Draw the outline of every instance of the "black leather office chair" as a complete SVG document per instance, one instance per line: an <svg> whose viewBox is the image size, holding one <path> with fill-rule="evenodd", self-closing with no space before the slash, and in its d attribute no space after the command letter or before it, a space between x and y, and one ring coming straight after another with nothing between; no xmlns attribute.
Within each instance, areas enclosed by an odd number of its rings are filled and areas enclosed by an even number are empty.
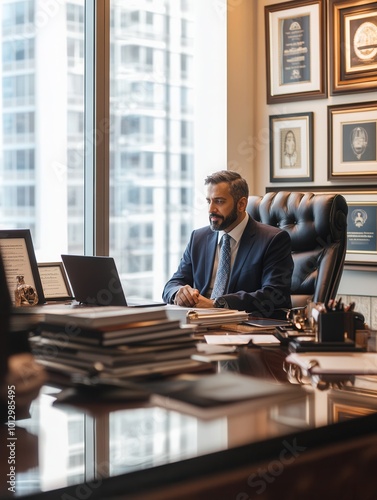
<svg viewBox="0 0 377 500"><path fill-rule="evenodd" d="M335 298L343 271L347 240L347 218L348 208L345 198L339 194L329 193L321 194L282 191L268 193L263 196L250 196L247 208L248 213L255 219L263 223L279 227L290 234L292 242L292 254L294 262L291 290L293 307L305 306L309 297L315 302L328 303L329 300Z"/></svg>

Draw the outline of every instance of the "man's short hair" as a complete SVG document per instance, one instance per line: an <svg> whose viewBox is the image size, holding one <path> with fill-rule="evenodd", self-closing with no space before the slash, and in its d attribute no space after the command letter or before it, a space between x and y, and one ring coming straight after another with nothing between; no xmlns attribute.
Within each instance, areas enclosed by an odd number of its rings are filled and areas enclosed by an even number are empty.
<svg viewBox="0 0 377 500"><path fill-rule="evenodd" d="M249 189L246 180L242 178L240 174L234 171L228 170L223 170L214 173L208 176L205 180L205 185L212 184L216 185L217 184L224 182L228 183L230 186L230 192L236 204L242 197L248 198L249 194Z"/></svg>

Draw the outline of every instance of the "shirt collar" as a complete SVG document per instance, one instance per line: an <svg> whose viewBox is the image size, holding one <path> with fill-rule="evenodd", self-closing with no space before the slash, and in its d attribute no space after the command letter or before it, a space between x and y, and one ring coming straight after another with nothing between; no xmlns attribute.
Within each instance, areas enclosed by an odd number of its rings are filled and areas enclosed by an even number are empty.
<svg viewBox="0 0 377 500"><path fill-rule="evenodd" d="M246 215L242 221L234 228L228 234L238 243L241 238L249 219L249 215L247 212ZM219 231L218 234L218 243L220 242L222 237L225 232L226 231Z"/></svg>

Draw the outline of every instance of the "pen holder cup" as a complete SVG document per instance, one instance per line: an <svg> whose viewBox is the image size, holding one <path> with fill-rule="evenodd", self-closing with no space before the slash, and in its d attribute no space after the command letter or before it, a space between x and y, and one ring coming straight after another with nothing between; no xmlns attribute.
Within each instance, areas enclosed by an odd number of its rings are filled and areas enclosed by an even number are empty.
<svg viewBox="0 0 377 500"><path fill-rule="evenodd" d="M355 335L354 326L354 316L352 312L335 311L331 311L326 313L320 313L318 317L318 342L342 342L348 339L354 340Z"/></svg>

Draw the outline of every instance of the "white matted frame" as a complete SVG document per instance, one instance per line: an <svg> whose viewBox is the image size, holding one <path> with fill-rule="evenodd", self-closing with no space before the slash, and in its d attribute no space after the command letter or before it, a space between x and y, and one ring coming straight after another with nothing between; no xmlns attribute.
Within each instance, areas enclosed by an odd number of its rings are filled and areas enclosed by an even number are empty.
<svg viewBox="0 0 377 500"><path fill-rule="evenodd" d="M300 182L308 182L313 180L313 112L282 115L274 115L269 117L270 139L270 182L283 182L287 181Z"/></svg>
<svg viewBox="0 0 377 500"><path fill-rule="evenodd" d="M326 8L323 0L299 0L297 1L265 6L266 57L267 61L267 103L324 98L327 97L326 60Z"/></svg>
<svg viewBox="0 0 377 500"><path fill-rule="evenodd" d="M348 205L347 230L347 244L346 263L352 263L364 265L377 265L377 191L360 192L356 191L344 192L342 193L346 200Z"/></svg>
<svg viewBox="0 0 377 500"><path fill-rule="evenodd" d="M328 176L329 180L340 179L355 179L364 180L367 178L377 178L377 101L348 105L342 105L328 106Z"/></svg>

